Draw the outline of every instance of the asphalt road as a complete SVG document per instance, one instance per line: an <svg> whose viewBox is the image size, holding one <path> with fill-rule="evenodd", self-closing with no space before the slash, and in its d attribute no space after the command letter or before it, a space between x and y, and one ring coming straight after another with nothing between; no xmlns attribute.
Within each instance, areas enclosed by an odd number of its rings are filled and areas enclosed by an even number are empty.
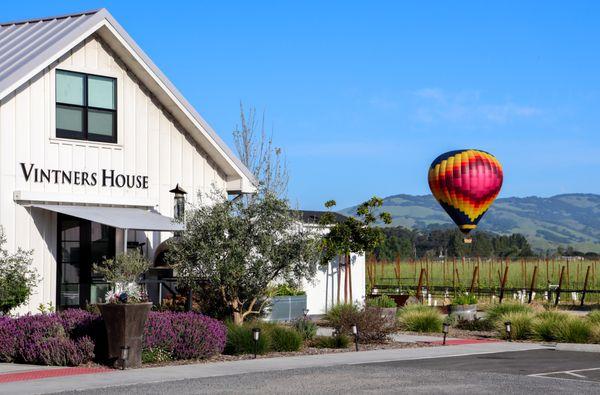
<svg viewBox="0 0 600 395"><path fill-rule="evenodd" d="M572 352L548 350L514 352L393 362L363 364L269 372L169 382L95 390L83 393L106 394L184 394L213 393L297 393L307 394L334 393L412 393L435 394L559 394L600 394L600 353Z"/></svg>

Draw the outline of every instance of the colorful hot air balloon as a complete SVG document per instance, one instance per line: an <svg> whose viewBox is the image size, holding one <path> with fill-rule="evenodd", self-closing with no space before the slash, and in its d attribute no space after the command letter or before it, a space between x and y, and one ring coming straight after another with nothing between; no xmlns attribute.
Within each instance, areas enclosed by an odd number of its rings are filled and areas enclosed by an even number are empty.
<svg viewBox="0 0 600 395"><path fill-rule="evenodd" d="M436 158L430 166L428 176L429 185L433 195L440 204L465 235L477 227L477 224L496 198L501 188L503 180L503 172L499 161L492 155L483 151L470 149L447 152ZM465 242L470 242L470 239L465 239Z"/></svg>

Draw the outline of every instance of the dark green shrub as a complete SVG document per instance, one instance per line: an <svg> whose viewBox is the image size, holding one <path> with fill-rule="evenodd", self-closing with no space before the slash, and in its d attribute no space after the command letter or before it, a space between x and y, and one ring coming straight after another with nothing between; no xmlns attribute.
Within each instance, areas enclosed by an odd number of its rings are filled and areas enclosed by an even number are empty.
<svg viewBox="0 0 600 395"><path fill-rule="evenodd" d="M332 348L334 349L347 348L350 343L350 338L342 334L337 336L317 336L313 342L313 346L319 348Z"/></svg>
<svg viewBox="0 0 600 395"><path fill-rule="evenodd" d="M467 320L457 319L453 326L457 328L457 329L473 331L490 331L494 329L494 325L488 321L484 319L480 318L476 318L473 320Z"/></svg>
<svg viewBox="0 0 600 395"><path fill-rule="evenodd" d="M255 343L252 334L252 326L248 324L240 326L230 323L227 326L227 339L224 351L225 354L237 355L242 354L253 354L255 351ZM261 355L267 353L270 348L270 341L269 330L263 330L256 346L256 353Z"/></svg>
<svg viewBox="0 0 600 395"><path fill-rule="evenodd" d="M527 305L515 303L503 303L493 305L486 310L486 314L485 319L492 323L495 327L496 326L504 322L500 317L508 313L524 312L525 313L532 313L533 309Z"/></svg>
<svg viewBox="0 0 600 395"><path fill-rule="evenodd" d="M32 251L25 251L19 248L16 253L9 253L4 247L6 242L6 238L2 227L0 227L0 313L6 315L13 309L27 302L39 278L35 269L32 268Z"/></svg>
<svg viewBox="0 0 600 395"><path fill-rule="evenodd" d="M407 306L401 309L398 314L398 322L401 328L408 331L421 332L441 332L444 318L440 312L435 308L426 306L410 305L412 306Z"/></svg>
<svg viewBox="0 0 600 395"><path fill-rule="evenodd" d="M295 330L301 335L304 340L312 340L316 335L318 327L314 322L309 319L305 318L298 318L300 319L294 320L292 324Z"/></svg>
<svg viewBox="0 0 600 395"><path fill-rule="evenodd" d="M393 299L386 295L381 295L381 296L373 298L366 299L366 306L370 307L389 308L396 308L397 306L396 302Z"/></svg>
<svg viewBox="0 0 600 395"><path fill-rule="evenodd" d="M295 329L279 326L271 329L269 334L271 338L271 348L273 351L284 352L298 351L301 347L303 342L302 337Z"/></svg>
<svg viewBox="0 0 600 395"><path fill-rule="evenodd" d="M496 319L496 327L500 332L503 338L507 338L507 335L505 326L505 322L511 322L511 338L519 340L530 338L533 334L533 326L535 315L530 311L515 311L503 314Z"/></svg>

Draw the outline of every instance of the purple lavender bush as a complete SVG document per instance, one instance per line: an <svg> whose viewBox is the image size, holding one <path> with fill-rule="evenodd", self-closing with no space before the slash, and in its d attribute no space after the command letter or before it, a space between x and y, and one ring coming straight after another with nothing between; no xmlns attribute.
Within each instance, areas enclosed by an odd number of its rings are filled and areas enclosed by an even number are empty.
<svg viewBox="0 0 600 395"><path fill-rule="evenodd" d="M17 327L14 319L4 316L0 316L0 362L13 362L15 357L16 349L16 341Z"/></svg>
<svg viewBox="0 0 600 395"><path fill-rule="evenodd" d="M93 322L93 317L84 317L79 322L76 318L77 313L69 313L64 317L60 314L46 314L28 315L17 318L3 317L0 321L0 362L16 362L33 364L67 366L76 366L91 361L94 357L94 341L86 334L82 332L75 336L76 328L83 328L87 322Z"/></svg>
<svg viewBox="0 0 600 395"><path fill-rule="evenodd" d="M193 312L182 313L178 312L150 312L145 330L143 348L148 351L159 349L170 353L172 359L196 359L207 358L222 352L226 341L226 328L223 323L215 319Z"/></svg>

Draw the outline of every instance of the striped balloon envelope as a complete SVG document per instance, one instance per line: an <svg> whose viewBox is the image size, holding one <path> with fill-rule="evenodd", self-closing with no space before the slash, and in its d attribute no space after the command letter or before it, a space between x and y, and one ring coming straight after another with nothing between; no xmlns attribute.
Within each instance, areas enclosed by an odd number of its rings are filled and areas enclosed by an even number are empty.
<svg viewBox="0 0 600 395"><path fill-rule="evenodd" d="M432 163L429 169L428 178L429 185L433 195L440 204L465 235L477 227L477 224L496 198L501 188L503 181L503 173L501 163L492 155L483 151L472 149L466 149L447 152L437 157Z"/></svg>

